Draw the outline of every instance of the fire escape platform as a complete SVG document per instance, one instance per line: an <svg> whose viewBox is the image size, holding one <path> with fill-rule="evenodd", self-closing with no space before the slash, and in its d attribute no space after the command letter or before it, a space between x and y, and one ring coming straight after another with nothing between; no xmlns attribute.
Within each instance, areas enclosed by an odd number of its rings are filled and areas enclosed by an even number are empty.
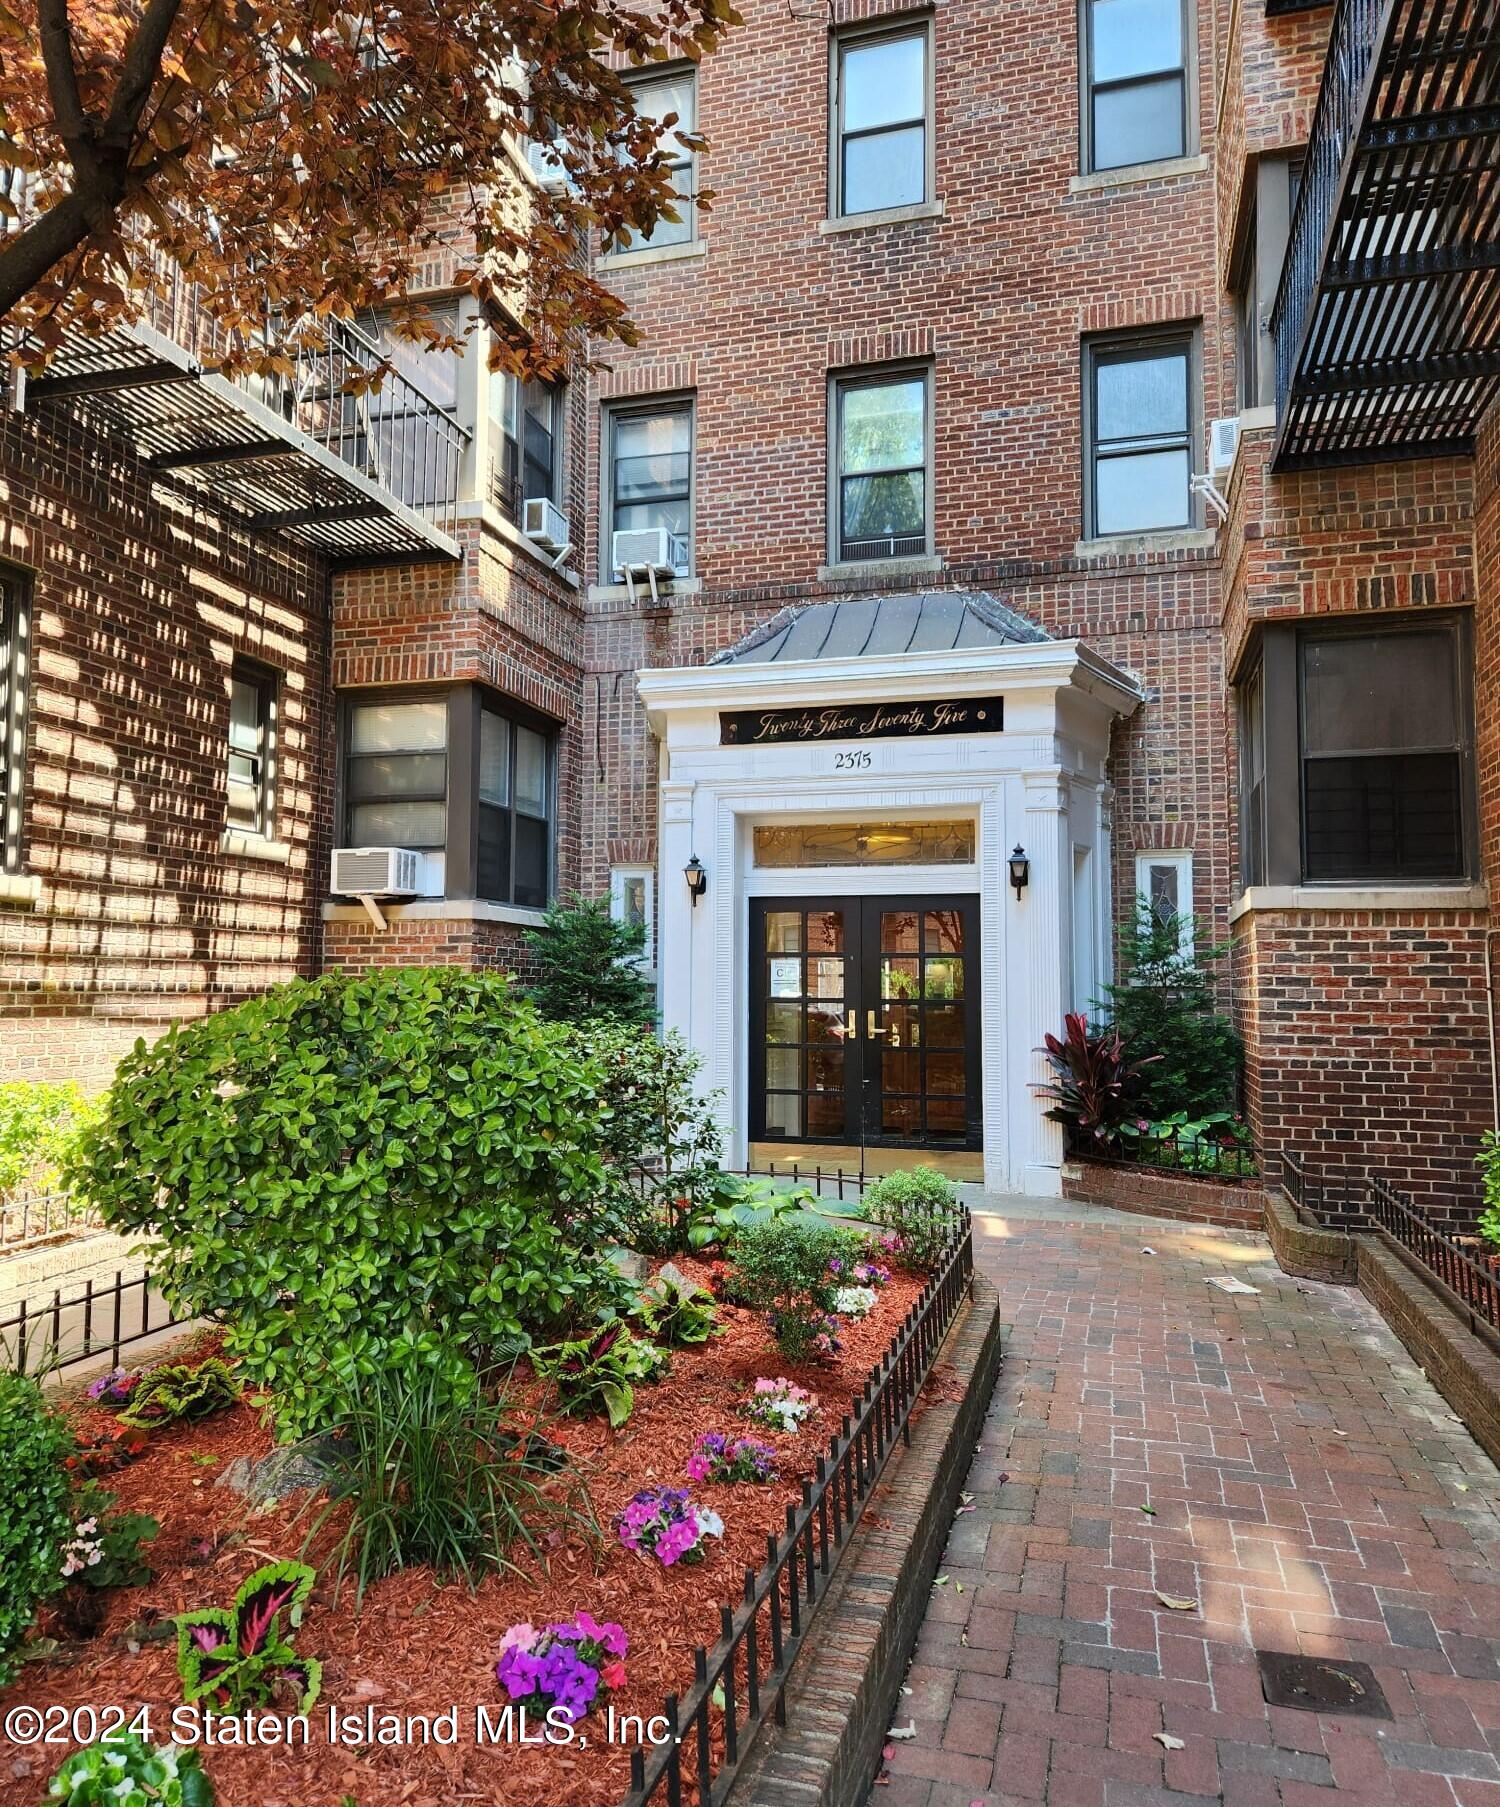
<svg viewBox="0 0 1500 1807"><path fill-rule="evenodd" d="M1272 461L1278 470L1471 452L1477 423L1500 389L1500 12L1491 0L1337 0L1322 83L1291 223L1287 260L1271 323L1277 354L1278 429Z"/></svg>

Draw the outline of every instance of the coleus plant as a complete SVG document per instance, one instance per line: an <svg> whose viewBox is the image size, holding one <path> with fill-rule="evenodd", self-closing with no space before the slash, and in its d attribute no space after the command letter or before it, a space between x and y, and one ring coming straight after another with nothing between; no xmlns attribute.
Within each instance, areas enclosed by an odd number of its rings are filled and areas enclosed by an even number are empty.
<svg viewBox="0 0 1500 1807"><path fill-rule="evenodd" d="M186 1703L232 1714L290 1698L297 1713L307 1712L319 1696L322 1670L318 1660L298 1655L281 1627L284 1613L288 1627L295 1631L315 1580L315 1571L302 1563L287 1561L263 1566L241 1584L230 1607L203 1609L177 1616L178 1666Z"/></svg>

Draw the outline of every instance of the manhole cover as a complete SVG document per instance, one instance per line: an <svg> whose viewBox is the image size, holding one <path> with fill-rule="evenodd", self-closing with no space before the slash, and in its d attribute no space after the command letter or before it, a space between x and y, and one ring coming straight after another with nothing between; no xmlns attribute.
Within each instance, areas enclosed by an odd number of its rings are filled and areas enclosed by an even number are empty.
<svg viewBox="0 0 1500 1807"><path fill-rule="evenodd" d="M1307 1710L1390 1719L1392 1714L1370 1666L1360 1662L1312 1658L1293 1654L1257 1651L1264 1697L1270 1704Z"/></svg>

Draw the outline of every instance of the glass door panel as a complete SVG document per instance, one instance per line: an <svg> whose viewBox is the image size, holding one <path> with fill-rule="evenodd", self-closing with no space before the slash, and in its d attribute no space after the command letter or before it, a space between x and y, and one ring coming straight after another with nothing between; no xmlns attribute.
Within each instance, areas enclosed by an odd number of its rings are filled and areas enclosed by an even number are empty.
<svg viewBox="0 0 1500 1807"><path fill-rule="evenodd" d="M840 902L776 900L752 906L752 1134L763 1139L857 1141L859 1086L857 1046L849 1041L856 950L850 943L850 910Z"/></svg>
<svg viewBox="0 0 1500 1807"><path fill-rule="evenodd" d="M875 950L878 970L866 976L867 997L859 1020L865 1040L866 1129L872 1138L917 1144L980 1146L978 990L967 983L969 963L977 948L977 910L974 901L931 903L924 899L871 899L862 905L864 944Z"/></svg>

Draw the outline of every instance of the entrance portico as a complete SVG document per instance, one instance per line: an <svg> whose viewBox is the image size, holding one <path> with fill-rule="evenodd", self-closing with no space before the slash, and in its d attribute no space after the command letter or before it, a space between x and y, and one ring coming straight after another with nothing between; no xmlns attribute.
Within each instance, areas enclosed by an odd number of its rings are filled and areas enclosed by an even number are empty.
<svg viewBox="0 0 1500 1807"><path fill-rule="evenodd" d="M705 667L640 671L639 687L661 747L658 924L663 1029L679 1031L704 1058L703 1087L723 1092L736 1164L757 1144L829 1159L863 1149L883 1169L898 1159L978 1157L991 1189L1054 1195L1060 1189L1061 1136L1032 1089L1046 1075L1041 1038L1095 996L1109 972L1111 937L1108 756L1111 723L1141 701L1135 681L1076 641L1056 641L987 594L946 592L869 598L789 609ZM683 873L696 856L707 882L696 900Z"/></svg>

